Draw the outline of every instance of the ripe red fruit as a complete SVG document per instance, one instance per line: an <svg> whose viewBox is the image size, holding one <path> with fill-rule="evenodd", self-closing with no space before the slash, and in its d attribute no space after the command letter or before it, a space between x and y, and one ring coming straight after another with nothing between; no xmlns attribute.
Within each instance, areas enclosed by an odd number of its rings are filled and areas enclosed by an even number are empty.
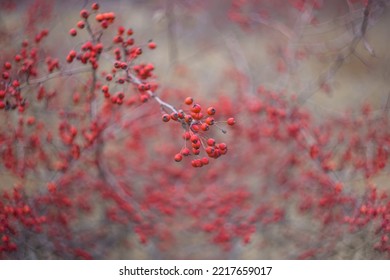
<svg viewBox="0 0 390 280"><path fill-rule="evenodd" d="M81 29L82 29L86 26L85 25L84 21L80 21L77 23L77 27Z"/></svg>
<svg viewBox="0 0 390 280"><path fill-rule="evenodd" d="M16 62L20 62L22 58L21 55L17 54L18 55L15 55L14 59Z"/></svg>
<svg viewBox="0 0 390 280"><path fill-rule="evenodd" d="M96 21L101 22L104 20L104 15L102 14L97 14L95 17Z"/></svg>
<svg viewBox="0 0 390 280"><path fill-rule="evenodd" d="M193 118L189 115L185 115L184 118L186 123L190 124L193 120Z"/></svg>
<svg viewBox="0 0 390 280"><path fill-rule="evenodd" d="M9 73L7 72L3 72L2 75L3 79L7 80L9 77Z"/></svg>
<svg viewBox="0 0 390 280"><path fill-rule="evenodd" d="M210 117L207 117L205 121L208 125L213 125L215 121L214 118Z"/></svg>
<svg viewBox="0 0 390 280"><path fill-rule="evenodd" d="M4 63L4 67L6 70L10 70L12 66L10 62L6 62Z"/></svg>
<svg viewBox="0 0 390 280"><path fill-rule="evenodd" d="M168 122L170 119L170 115L168 114L163 114L162 119L164 122Z"/></svg>
<svg viewBox="0 0 390 280"><path fill-rule="evenodd" d="M156 47L157 46L155 42L150 42L149 41L148 46L150 49L155 49Z"/></svg>
<svg viewBox="0 0 390 280"><path fill-rule="evenodd" d="M207 145L210 146L215 146L216 142L215 139L211 138L210 137L207 141Z"/></svg>
<svg viewBox="0 0 390 280"><path fill-rule="evenodd" d="M201 129L204 131L208 131L209 129L209 125L205 123L204 122L201 126Z"/></svg>
<svg viewBox="0 0 390 280"><path fill-rule="evenodd" d="M185 104L187 105L191 105L193 102L193 98L191 97L187 97L185 100Z"/></svg>
<svg viewBox="0 0 390 280"><path fill-rule="evenodd" d="M182 154L178 153L179 154L176 154L174 158L176 162L180 162L181 161L183 157Z"/></svg>
<svg viewBox="0 0 390 280"><path fill-rule="evenodd" d="M191 134L187 131L183 134L183 139L188 140L191 138Z"/></svg>
<svg viewBox="0 0 390 280"><path fill-rule="evenodd" d="M182 155L184 156L188 156L190 154L190 150L187 148L183 148L181 152Z"/></svg>
<svg viewBox="0 0 390 280"><path fill-rule="evenodd" d="M73 28L69 30L69 34L72 36L76 36L77 34L77 30Z"/></svg>
<svg viewBox="0 0 390 280"><path fill-rule="evenodd" d="M178 119L178 114L174 112L170 114L171 119L177 121Z"/></svg>
<svg viewBox="0 0 390 280"><path fill-rule="evenodd" d="M192 112L195 113L199 113L201 110L201 106L198 104L194 104L191 109Z"/></svg>
<svg viewBox="0 0 390 280"><path fill-rule="evenodd" d="M92 10L98 10L100 6L99 5L98 3L93 3L91 6Z"/></svg>
<svg viewBox="0 0 390 280"><path fill-rule="evenodd" d="M235 119L234 118L230 118L227 120L227 124L231 126L233 126L235 123Z"/></svg>
<svg viewBox="0 0 390 280"><path fill-rule="evenodd" d="M218 148L221 150L226 150L227 149L227 145L224 143L220 143L219 145L218 143Z"/></svg>
<svg viewBox="0 0 390 280"><path fill-rule="evenodd" d="M217 112L216 111L214 107L209 107L207 110L208 115L213 115Z"/></svg>
<svg viewBox="0 0 390 280"><path fill-rule="evenodd" d="M89 12L86 10L84 9L80 11L80 16L83 18L87 19L89 15Z"/></svg>
<svg viewBox="0 0 390 280"><path fill-rule="evenodd" d="M191 139L191 142L195 143L199 141L199 137L196 135L192 135L190 139Z"/></svg>

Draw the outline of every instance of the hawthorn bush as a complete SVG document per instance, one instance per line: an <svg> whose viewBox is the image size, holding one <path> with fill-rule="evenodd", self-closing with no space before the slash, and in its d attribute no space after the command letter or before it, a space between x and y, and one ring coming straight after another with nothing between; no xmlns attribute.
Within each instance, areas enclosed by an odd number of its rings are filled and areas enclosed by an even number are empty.
<svg viewBox="0 0 390 280"><path fill-rule="evenodd" d="M390 210L388 164L390 144L389 114L390 94L388 88L390 57L385 49L389 39L386 29L389 1L275 0L189 1L101 2L75 1L59 2L35 0L33 1L1 1L0 106L1 180L0 215L0 257L4 259L84 259L137 258L160 259L169 258L276 259L381 259L389 257Z"/></svg>

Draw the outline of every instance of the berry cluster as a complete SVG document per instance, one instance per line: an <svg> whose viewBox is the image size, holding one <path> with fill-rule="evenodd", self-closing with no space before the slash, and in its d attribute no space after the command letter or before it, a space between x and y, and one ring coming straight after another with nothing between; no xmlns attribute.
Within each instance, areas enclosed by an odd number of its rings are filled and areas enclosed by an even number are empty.
<svg viewBox="0 0 390 280"><path fill-rule="evenodd" d="M220 128L214 118L216 111L214 107L207 108L206 112L202 112L202 107L198 103L194 103L194 99L191 97L187 97L183 102L191 108L185 111L185 110L174 111L170 114L166 113L162 115L163 122L167 122L171 120L176 121L181 123L184 130L183 137L186 142L185 147L183 147L181 151L174 156L175 162L180 162L183 158L191 155L198 156L198 157L192 160L191 163L193 167L201 167L209 163L209 158L217 159L221 156L226 154L228 149L226 143L217 143L215 139L207 136L206 134L212 126L217 126L223 133L227 133L224 129ZM235 118L230 118L225 122L232 127L235 123ZM199 156L201 152L202 147L208 156L201 157Z"/></svg>
<svg viewBox="0 0 390 280"><path fill-rule="evenodd" d="M92 69L96 70L100 67L98 62L100 55L104 52L111 52L115 59L110 70L101 72L103 77L108 84L101 85L101 90L105 98L109 98L113 104L122 105L125 98L125 85L132 84L139 93L139 100L143 103L150 99L158 84L146 81L153 76L154 65L150 63L135 64L134 61L143 53L142 46L135 45L135 40L132 36L135 32L130 28L126 29L122 26L119 26L112 39L112 45L107 45L103 44L102 40L103 31L108 28L114 21L116 16L114 12L98 13L99 5L95 3L92 6L91 11L83 10L80 13L81 20L77 24L78 29L86 29L90 36L90 40L83 44L80 51L72 50L69 53L66 60L71 63L76 59L84 64L91 63ZM89 20L91 13L96 13L95 19L98 25L93 25ZM150 40L147 45L151 49L155 49L157 44ZM73 28L68 32L72 36L77 36L77 30ZM127 104L130 105L134 103L134 98L128 98Z"/></svg>
<svg viewBox="0 0 390 280"><path fill-rule="evenodd" d="M26 101L22 94L22 89L28 84L32 77L37 77L40 72L40 63L43 59L45 61L47 73L52 73L55 69L60 69L59 59L48 56L44 59L41 57L40 44L43 38L47 37L49 32L46 28L36 35L32 43L27 39L22 42L20 51L13 57L13 61L11 60L5 61L1 69L0 88L0 109L9 110L17 109L21 112L25 111Z"/></svg>
<svg viewBox="0 0 390 280"><path fill-rule="evenodd" d="M1 235L0 244L0 258L4 258L4 254L8 254L14 252L18 249L18 244L14 241L18 240L18 236L22 235L27 235L27 229L35 233L39 233L42 229L42 224L46 222L46 217L37 215L33 209L29 206L20 186L16 186L11 192L3 191L0 200L0 237Z"/></svg>
<svg viewBox="0 0 390 280"><path fill-rule="evenodd" d="M171 105L161 100L155 93L159 85L150 80L154 77L154 65L150 63L142 63L136 64L135 61L143 52L142 45L136 45L133 37L134 31L130 28L126 30L123 26L119 26L112 40L112 45L106 47L101 41L101 35L104 29L108 28L115 18L115 13L98 13L95 18L100 25L96 31L88 20L90 13L96 12L99 9L92 7L92 11L82 10L80 14L82 20L77 23L77 26L80 30L86 28L90 35L91 40L84 43L78 53L74 50L71 50L66 60L71 63L75 58L85 64L90 63L94 70L99 68L98 60L100 55L105 51L112 52L114 58L112 66L109 71L101 72L106 83L100 86L101 91L105 97L113 104L121 105L125 102L126 94L126 90L129 84L133 86L138 95L139 100L142 104L150 99L153 99L158 102L163 110L170 113L163 114L162 119L165 122L172 120L180 123L185 130L183 137L187 142L180 152L175 155L174 159L178 162L189 155L200 156L192 160L192 166L197 167L201 167L209 163L209 158L217 158L227 153L227 145L224 143L217 143L213 138L206 136L211 126L218 126L214 118L216 110L212 107L202 112L202 107L198 104L194 103L193 98L189 97L185 99L185 104L191 107L189 110L177 110ZM156 43L151 40L147 43L147 47L152 50L157 47ZM134 95L128 98L125 104L130 105L134 103ZM235 121L234 118L230 118L225 122L229 125L234 125ZM77 36L77 29L70 29L70 36ZM207 156L200 157L201 147L206 152ZM224 134L225 130L220 128Z"/></svg>

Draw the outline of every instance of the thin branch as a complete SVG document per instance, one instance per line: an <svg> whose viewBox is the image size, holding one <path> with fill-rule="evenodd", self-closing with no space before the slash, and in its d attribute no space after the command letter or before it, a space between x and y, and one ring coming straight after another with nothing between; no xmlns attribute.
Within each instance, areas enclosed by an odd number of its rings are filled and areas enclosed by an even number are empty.
<svg viewBox="0 0 390 280"><path fill-rule="evenodd" d="M350 56L355 53L356 48L359 43L364 37L366 33L368 27L370 12L371 12L372 0L369 0L367 5L363 13L363 19L361 25L359 34L355 35L350 44L348 48L345 52L338 55L336 59L326 72L319 77L315 83L308 86L297 99L298 104L303 104L311 97L325 84L331 79L332 79L344 63L346 59Z"/></svg>
<svg viewBox="0 0 390 280"><path fill-rule="evenodd" d="M90 72L92 68L88 67L82 67L78 68L69 70L63 70L56 72L54 72L46 76L41 78L31 79L27 82L21 85L19 89L22 89L28 86L40 84L52 79L56 78L60 78L64 76L71 76L77 74Z"/></svg>

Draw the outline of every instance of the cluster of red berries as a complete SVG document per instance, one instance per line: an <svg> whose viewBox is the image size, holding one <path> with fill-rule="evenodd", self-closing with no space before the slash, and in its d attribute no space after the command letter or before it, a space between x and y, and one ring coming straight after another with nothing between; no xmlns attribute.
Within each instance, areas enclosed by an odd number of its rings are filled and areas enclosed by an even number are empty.
<svg viewBox="0 0 390 280"><path fill-rule="evenodd" d="M80 29L84 29L87 25L89 29L90 28L89 24L88 19L91 13L95 12L96 13L99 9L100 8L99 4L95 3L94 2L91 6L91 12L85 9L81 10L80 13L81 20L77 22L77 27ZM95 17L96 20L101 26L104 29L108 28L108 26L114 22L115 18L115 13L111 12L107 12L109 13L97 13ZM77 29L73 28L69 30L69 34L72 36L77 36Z"/></svg>
<svg viewBox="0 0 390 280"><path fill-rule="evenodd" d="M90 17L90 12L84 9L80 11L80 16L82 19L77 24L78 29L84 29L87 25L87 30L91 33L92 39L91 41L88 41L82 45L79 54L74 50L70 51L66 59L68 63L72 63L75 58L80 61L84 64L90 63L94 69L98 69L98 59L103 50L103 44L96 38L96 34L94 34L88 21L89 15ZM97 14L95 19L99 22L101 21L105 23L103 28L107 28L109 23L110 25L115 19L115 13L107 13L103 14ZM68 33L72 36L77 36L77 30L73 27ZM94 3L92 6L92 12L96 12L99 8L98 4Z"/></svg>
<svg viewBox="0 0 390 280"><path fill-rule="evenodd" d="M215 139L207 136L206 134L210 129L214 125L218 127L217 123L214 118L216 111L214 107L208 107L205 113L204 113L200 104L194 102L193 97L187 97L184 103L190 107L188 111L181 110L173 112L170 114L163 114L162 119L165 123L171 120L180 122L185 130L183 134L183 139L186 140L186 145L181 151L174 156L175 161L180 162L183 158L191 155L198 156L198 158L193 159L191 163L193 167L201 167L209 163L209 158L217 159L221 156L226 154L228 149L226 143L217 143ZM235 124L235 118L230 118L225 122L231 126ZM202 147L208 156L199 157L201 150ZM227 132L221 128L220 128L223 133ZM187 142L190 144L187 147Z"/></svg>
<svg viewBox="0 0 390 280"><path fill-rule="evenodd" d="M0 258L2 258L4 253L14 252L18 249L18 245L13 241L17 240L17 236L23 234L24 229L36 232L41 232L41 225L46 222L46 216L37 216L27 203L25 198L22 193L21 187L17 186L11 192L3 191L0 203Z"/></svg>
<svg viewBox="0 0 390 280"><path fill-rule="evenodd" d="M86 29L90 35L91 39L83 44L80 51L72 50L69 53L66 60L70 63L76 59L85 64L90 63L95 71L99 66L98 60L102 52L112 50L115 58L112 68L108 71L101 72L107 82L115 82L116 85L112 87L108 84L100 86L105 98L109 98L113 104L122 105L125 98L125 88L118 90L116 86L128 83L135 85L135 89L140 93L139 98L141 102L146 102L151 97L151 93L157 89L157 84L146 80L153 77L154 66L150 63L133 64L134 60L143 53L142 46L135 45L135 41L132 36L135 32L130 28L126 29L122 26L117 27L117 31L112 40L112 45L106 46L100 41L103 30L109 27L115 20L115 14L111 12L103 13L97 13L99 9L99 4L93 3L90 11L84 9L80 11L81 20L76 24L79 29ZM101 28L96 30L92 24L88 21L92 13L96 14L95 19L99 23ZM156 43L150 40L147 45L151 49L156 49ZM71 36L77 36L77 30L73 27L69 32ZM130 98L127 103L131 105L135 102L134 98ZM112 88L116 88L116 92L111 92Z"/></svg>
<svg viewBox="0 0 390 280"><path fill-rule="evenodd" d="M142 48L138 46L133 46L134 42L133 38L123 38L125 31L123 27L118 27L118 33L114 38L114 44L120 44L121 46L114 49L114 54L116 59L110 72L105 74L105 78L107 82L115 81L115 83L121 85L121 84L130 83L136 86L136 89L139 93L139 100L143 103L149 100L151 96L150 92L155 92L157 88L157 83L149 82L148 79L153 77L154 64L148 63L143 63L132 65L134 60L140 55L142 54ZM103 85L101 89L107 99L111 97L112 103L119 105L123 103L124 95L124 91L119 91L113 95L109 92L110 90L109 85ZM132 29L128 29L126 33L128 37L132 35L133 33ZM129 99L129 105L133 100L134 99Z"/></svg>
<svg viewBox="0 0 390 280"><path fill-rule="evenodd" d="M5 61L0 69L1 73L0 82L0 109L10 110L17 109L22 113L25 109L26 103L24 97L23 99L21 90L23 87L25 82L33 77L37 77L40 69L39 62L43 60L40 54L39 47L38 45L42 39L48 35L48 30L44 29L35 36L35 43L31 43L27 40L24 40L21 45L22 47L20 51L15 55L13 60ZM58 59L47 56L45 61L49 74L60 67Z"/></svg>

